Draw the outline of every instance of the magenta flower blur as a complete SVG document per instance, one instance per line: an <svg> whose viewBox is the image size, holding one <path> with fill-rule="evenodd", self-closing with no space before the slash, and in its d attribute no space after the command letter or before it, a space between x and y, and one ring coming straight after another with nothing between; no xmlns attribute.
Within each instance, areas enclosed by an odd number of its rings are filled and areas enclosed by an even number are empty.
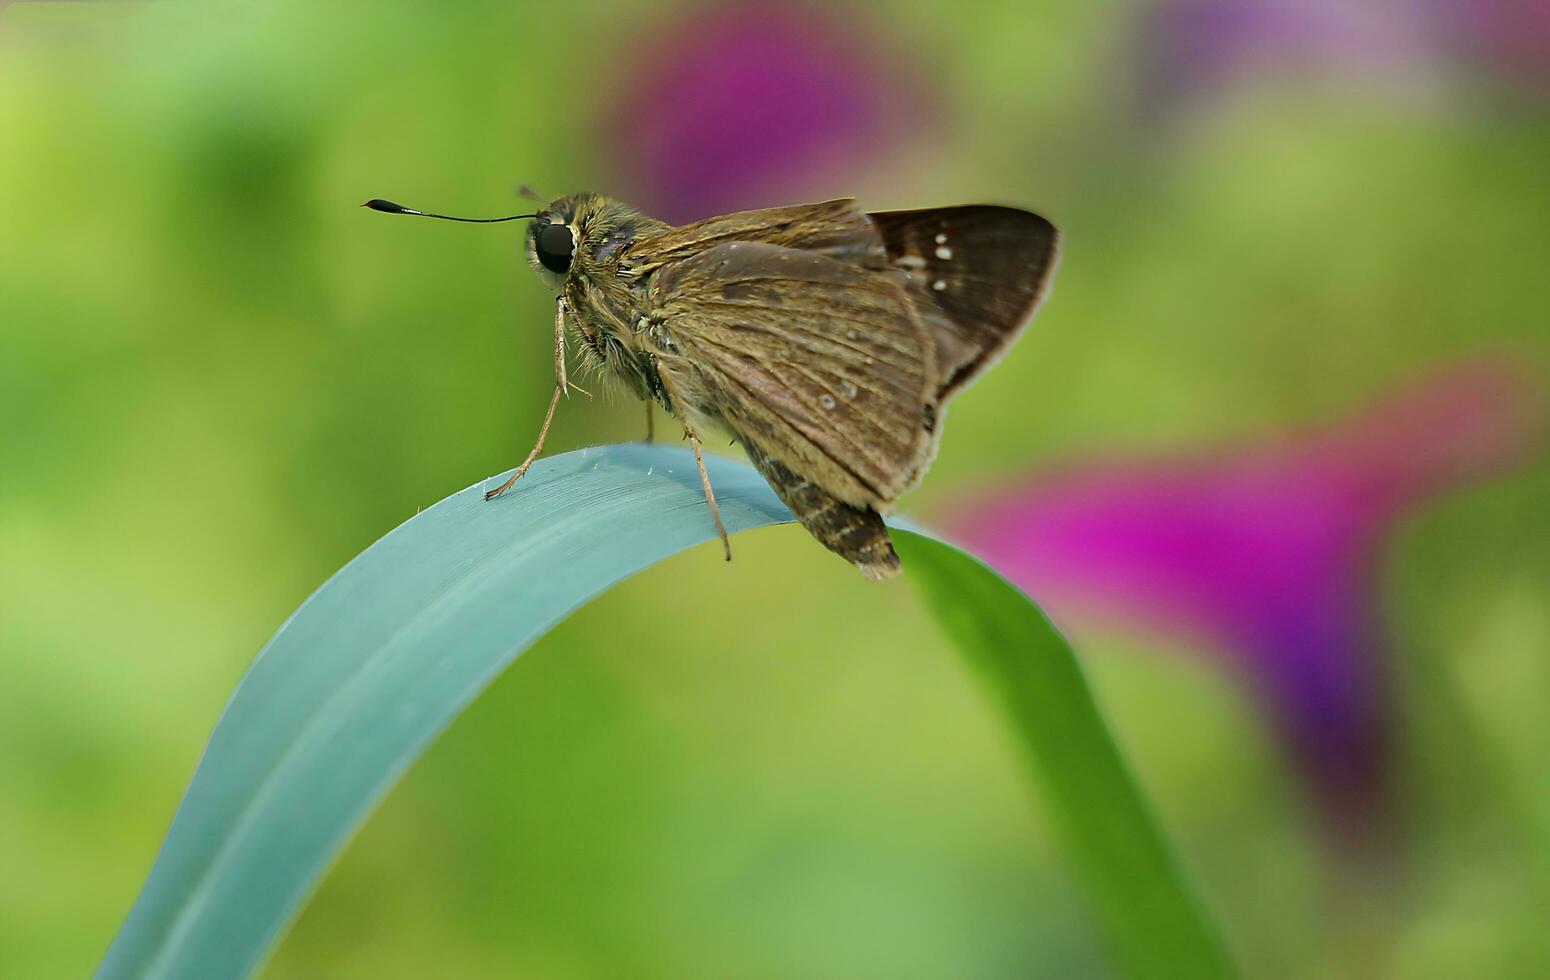
<svg viewBox="0 0 1550 980"><path fill-rule="evenodd" d="M1439 493L1521 460L1537 435L1540 403L1528 380L1503 362L1482 361L1454 368L1326 431L1239 451L1190 457L1122 460L1066 468L973 502L953 523L961 539L1077 632L1100 616L1121 618L1208 639L1242 668L1310 782L1330 828L1346 839L1377 831L1384 802L1390 732L1383 663L1386 644L1374 576L1387 532L1401 514Z"/></svg>
<svg viewBox="0 0 1550 980"><path fill-rule="evenodd" d="M1434 48L1427 22L1417 16L1418 5L1402 2L1384 5L1349 3L1342 0L1162 0L1143 14L1137 41L1137 80L1141 101L1148 111L1164 111L1224 94L1248 82L1265 78L1314 78L1333 73L1348 79L1389 82L1429 70Z"/></svg>
<svg viewBox="0 0 1550 980"><path fill-rule="evenodd" d="M1332 79L1342 93L1359 90L1425 97L1465 73L1500 78L1535 97L1550 91L1550 3L1545 0L1394 0L1381 4L1328 0L1161 0L1143 13L1136 35L1135 74L1140 104L1148 116L1206 102L1263 81L1324 84Z"/></svg>
<svg viewBox="0 0 1550 980"><path fill-rule="evenodd" d="M890 70L896 61L877 48L878 30L859 31L853 21L860 9L841 17L832 6L790 2L726 2L683 6L649 36L631 38L632 56L618 73L623 85L599 135L621 196L675 223L746 208L792 203L785 198L815 181L858 166L898 140L919 119L926 101L914 78Z"/></svg>
<svg viewBox="0 0 1550 980"><path fill-rule="evenodd" d="M1550 94L1550 0L1430 0L1437 11L1439 30L1448 34L1466 57L1482 68L1513 82L1532 95Z"/></svg>

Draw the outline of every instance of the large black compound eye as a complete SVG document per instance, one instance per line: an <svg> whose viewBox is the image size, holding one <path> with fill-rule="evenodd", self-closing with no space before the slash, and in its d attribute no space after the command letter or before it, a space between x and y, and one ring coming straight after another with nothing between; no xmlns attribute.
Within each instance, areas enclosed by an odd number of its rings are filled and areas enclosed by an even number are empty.
<svg viewBox="0 0 1550 980"><path fill-rule="evenodd" d="M540 229L535 239L535 250L540 263L547 269L558 274L566 274L571 263L574 250L574 238L570 228L562 224L549 224Z"/></svg>

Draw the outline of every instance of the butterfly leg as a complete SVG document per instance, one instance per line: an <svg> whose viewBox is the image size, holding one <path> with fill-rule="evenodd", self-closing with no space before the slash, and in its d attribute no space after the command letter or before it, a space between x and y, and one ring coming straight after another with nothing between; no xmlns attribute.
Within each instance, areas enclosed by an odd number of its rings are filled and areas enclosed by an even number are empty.
<svg viewBox="0 0 1550 980"><path fill-rule="evenodd" d="M663 403L665 409L678 416L683 426L684 435L690 442L696 461L707 503L722 543L726 561L731 562L729 537L720 515L714 492L704 463L700 438L684 414L684 407L690 404L683 396L671 373L664 371L658 365L658 372L666 397Z"/></svg>
<svg viewBox="0 0 1550 980"><path fill-rule="evenodd" d="M695 433L686 426L686 434L690 441L694 453L707 502L722 543L726 561L731 562L731 554L728 534L722 521L719 510L703 459L700 441Z"/></svg>
<svg viewBox="0 0 1550 980"><path fill-rule="evenodd" d="M564 322L565 308L563 296L557 299L555 331L555 358L556 384L535 445L532 450L508 480L495 490L485 492L484 500L491 500L509 490L527 471L541 453L560 398L567 393L567 388L577 388L568 381L565 362Z"/></svg>
<svg viewBox="0 0 1550 980"><path fill-rule="evenodd" d="M649 398L644 401L646 422L646 431L645 442L649 444L654 441L654 408L653 403Z"/></svg>

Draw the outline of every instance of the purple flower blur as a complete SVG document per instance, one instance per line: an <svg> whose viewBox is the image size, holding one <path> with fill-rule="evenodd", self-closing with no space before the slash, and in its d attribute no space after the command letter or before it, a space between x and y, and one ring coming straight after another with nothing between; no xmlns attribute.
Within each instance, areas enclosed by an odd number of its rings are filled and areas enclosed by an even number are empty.
<svg viewBox="0 0 1550 980"><path fill-rule="evenodd" d="M857 166L904 135L925 104L918 87L884 68L891 63L871 40L878 31L863 32L827 7L789 2L726 2L685 6L653 35L632 42L642 56L622 69L623 87L601 133L606 156L615 163L616 181L636 204L674 223L741 209L791 203L786 198L819 178Z"/></svg>
<svg viewBox="0 0 1550 980"><path fill-rule="evenodd" d="M1466 55L1482 67L1514 82L1533 95L1543 96L1550 91L1550 0L1474 0L1468 3L1432 0L1438 10L1439 30L1449 33L1464 50Z"/></svg>
<svg viewBox="0 0 1550 980"><path fill-rule="evenodd" d="M1354 87L1405 95L1429 94L1435 83L1462 73L1493 77L1536 99L1550 93L1550 0L1393 0L1380 4L1351 3L1344 0L1163 0L1142 14L1136 37L1135 74L1140 106L1148 117L1213 100L1247 85L1266 80L1312 82L1335 79L1343 95Z"/></svg>
<svg viewBox="0 0 1550 980"><path fill-rule="evenodd" d="M1390 733L1383 664L1385 642L1374 579L1386 532L1402 513L1436 494L1522 459L1540 429L1538 392L1505 362L1481 361L1455 367L1332 429L1260 448L1209 456L1109 462L1058 471L963 507L954 526L961 539L1078 632L1098 614L1160 625L1210 640L1242 668L1310 782L1322 814L1339 837L1352 840L1381 829Z"/></svg>
<svg viewBox="0 0 1550 980"><path fill-rule="evenodd" d="M1352 4L1339 0L1164 0L1143 14L1137 43L1138 81L1142 103L1148 113L1164 112L1230 91L1245 81L1267 77L1320 77L1330 73L1370 81L1408 80L1413 74L1430 70L1435 45L1417 4L1403 0L1383 5Z"/></svg>

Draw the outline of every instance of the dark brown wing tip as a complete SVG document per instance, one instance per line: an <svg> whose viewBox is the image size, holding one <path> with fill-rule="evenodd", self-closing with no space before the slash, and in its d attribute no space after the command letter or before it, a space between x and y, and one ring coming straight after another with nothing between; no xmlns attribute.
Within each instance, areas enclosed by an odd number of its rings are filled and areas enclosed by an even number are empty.
<svg viewBox="0 0 1550 980"><path fill-rule="evenodd" d="M1064 235L1060 228L1041 216L1035 215L1048 230L1049 240L1043 258L1044 264L1033 288L1034 298L1025 315L1030 318L1048 295L1054 274L1061 261L1064 241Z"/></svg>
<svg viewBox="0 0 1550 980"><path fill-rule="evenodd" d="M1042 252L1043 267L1034 287L1036 293L1046 287L1049 279L1058 263L1064 237L1060 227L1042 214L1021 209L996 206L996 210L1012 213L1030 225L1039 229L1045 239Z"/></svg>

